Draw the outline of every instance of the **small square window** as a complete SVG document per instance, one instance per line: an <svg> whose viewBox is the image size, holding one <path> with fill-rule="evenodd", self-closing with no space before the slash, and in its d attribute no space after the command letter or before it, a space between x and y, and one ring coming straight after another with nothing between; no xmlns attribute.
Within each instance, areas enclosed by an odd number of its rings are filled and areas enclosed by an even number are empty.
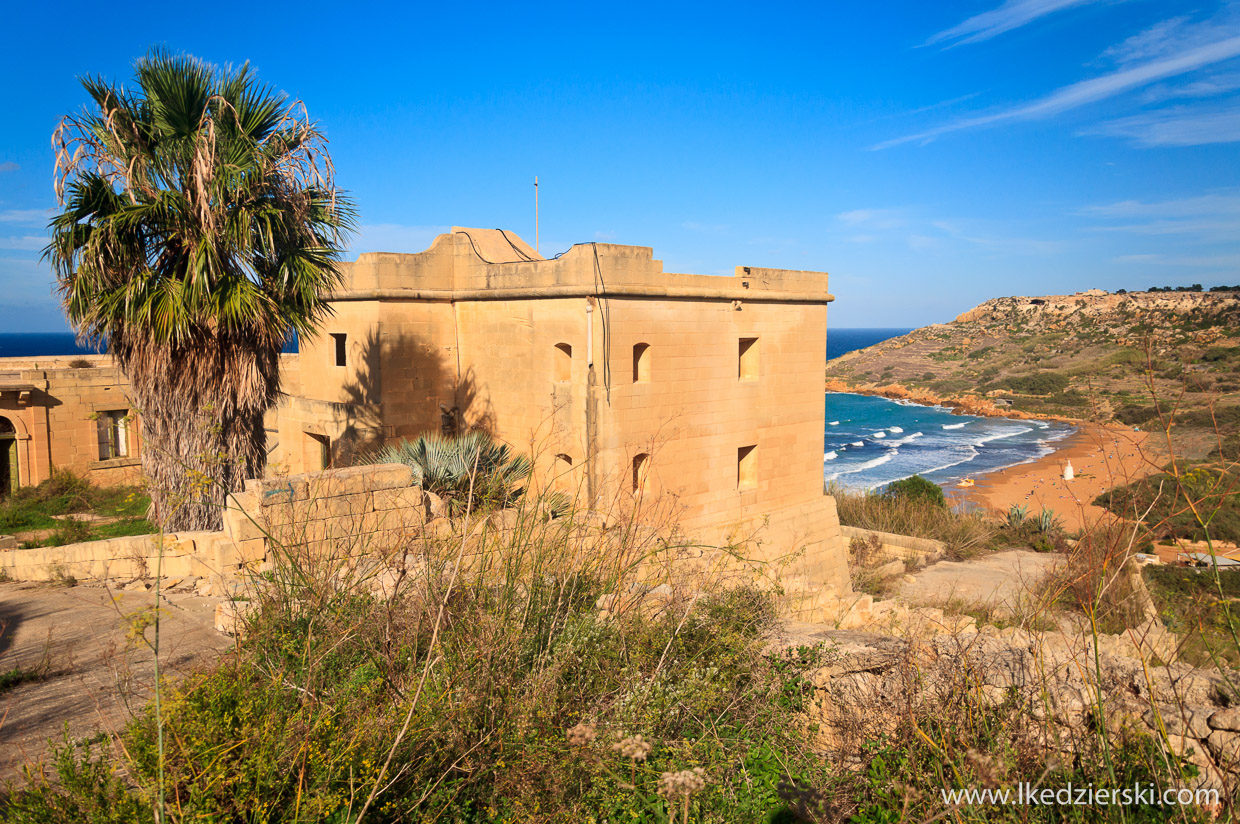
<svg viewBox="0 0 1240 824"><path fill-rule="evenodd" d="M759 355L758 338L739 338L738 369L738 376L740 380L757 380L759 376Z"/></svg>
<svg viewBox="0 0 1240 824"><path fill-rule="evenodd" d="M129 410L100 411L97 416L97 429L99 453L99 460L109 460L129 456Z"/></svg>
<svg viewBox="0 0 1240 824"><path fill-rule="evenodd" d="M748 490L757 488L757 470L756 445L738 447L737 458L737 490Z"/></svg>
<svg viewBox="0 0 1240 824"><path fill-rule="evenodd" d="M332 338L334 349L334 365L338 367L346 366L347 358L347 335L344 333L333 333L329 336Z"/></svg>

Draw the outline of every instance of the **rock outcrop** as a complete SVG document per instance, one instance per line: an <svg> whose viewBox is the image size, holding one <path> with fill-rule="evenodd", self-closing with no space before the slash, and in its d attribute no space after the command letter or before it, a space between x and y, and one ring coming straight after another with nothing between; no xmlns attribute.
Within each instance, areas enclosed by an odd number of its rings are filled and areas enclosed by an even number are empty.
<svg viewBox="0 0 1240 824"><path fill-rule="evenodd" d="M1103 726L1113 738L1128 733L1146 734L1199 769L1189 786L1233 787L1240 772L1240 708L1229 706L1231 692L1222 674L1181 664L1154 666L1140 632L1127 636L1100 636L1096 644L1089 636L1058 632L1032 633L1019 629L967 628L920 638L903 638L809 624L789 624L772 645L774 650L816 647L824 654L805 675L814 688L807 719L817 731L814 745L837 758L859 762L860 746L892 731L911 714L965 706L1004 707L1019 723L1014 732L1046 751L1071 756Z"/></svg>

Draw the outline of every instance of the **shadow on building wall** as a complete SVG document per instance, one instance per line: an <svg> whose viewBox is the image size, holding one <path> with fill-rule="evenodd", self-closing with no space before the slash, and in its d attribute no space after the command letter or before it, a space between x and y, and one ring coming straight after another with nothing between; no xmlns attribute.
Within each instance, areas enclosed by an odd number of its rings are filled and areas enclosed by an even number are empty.
<svg viewBox="0 0 1240 824"><path fill-rule="evenodd" d="M410 335L385 333L378 329L373 329L350 347L353 377L342 384L337 418L338 440L332 447L334 465L344 466L354 463L358 457L372 452L386 443L427 433L454 435L473 430L494 434L496 426L495 414L485 385L480 383L472 366L459 373L455 352Z"/></svg>

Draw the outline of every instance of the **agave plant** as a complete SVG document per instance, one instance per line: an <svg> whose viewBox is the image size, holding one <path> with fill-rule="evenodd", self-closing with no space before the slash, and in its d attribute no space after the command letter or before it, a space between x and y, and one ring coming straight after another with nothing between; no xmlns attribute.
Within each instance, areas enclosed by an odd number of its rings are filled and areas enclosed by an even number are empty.
<svg viewBox="0 0 1240 824"><path fill-rule="evenodd" d="M1025 522L1028 516L1028 508L1014 503L1007 512L1006 517L1007 525L1014 529L1019 529Z"/></svg>
<svg viewBox="0 0 1240 824"><path fill-rule="evenodd" d="M370 459L375 463L402 463L413 469L415 481L425 489L445 498L453 512L461 512L467 508L484 509L502 508L513 504L524 494L524 484L531 474L532 464L527 456L514 452L505 444L497 443L483 432L471 432L464 435L450 438L437 435L422 435L412 441L404 439L381 448Z"/></svg>
<svg viewBox="0 0 1240 824"><path fill-rule="evenodd" d="M1050 534L1062 531L1062 519L1056 515L1053 511L1043 508L1040 513L1038 521L1038 531L1043 534Z"/></svg>

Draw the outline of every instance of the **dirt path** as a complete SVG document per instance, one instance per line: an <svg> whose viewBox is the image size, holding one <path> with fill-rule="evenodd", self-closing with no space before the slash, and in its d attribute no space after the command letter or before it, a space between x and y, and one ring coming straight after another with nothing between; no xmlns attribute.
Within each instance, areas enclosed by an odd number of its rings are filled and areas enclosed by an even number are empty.
<svg viewBox="0 0 1240 824"><path fill-rule="evenodd" d="M1038 583L1065 560L1062 555L1021 550L1011 550L968 561L958 562L943 561L932 565L901 585L898 596L912 604L938 606L954 601L970 604L994 606L1007 611L1017 610L1025 597L1037 587Z"/></svg>
<svg viewBox="0 0 1240 824"><path fill-rule="evenodd" d="M154 670L151 651L145 644L131 642L131 619L152 606L154 599L150 592L110 592L99 585L58 588L44 585L0 583L0 672L34 665L50 654L51 674L0 693L0 783L20 777L21 766L39 760L47 751L48 739L63 739L65 724L74 739L117 730L150 699ZM165 602L161 619L161 661L165 676L176 679L214 659L234 642L214 629L214 609L220 599L173 593Z"/></svg>

